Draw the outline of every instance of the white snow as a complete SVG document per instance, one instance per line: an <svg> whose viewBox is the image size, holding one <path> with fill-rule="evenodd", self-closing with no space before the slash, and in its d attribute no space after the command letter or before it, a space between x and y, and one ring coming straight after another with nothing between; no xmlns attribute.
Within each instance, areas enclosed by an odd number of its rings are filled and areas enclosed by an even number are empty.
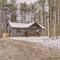
<svg viewBox="0 0 60 60"><path fill-rule="evenodd" d="M14 28L27 28L34 24L36 22L28 23L19 23L13 22L9 22L10 26ZM43 27L43 26L39 24L40 27L44 29L46 27Z"/></svg>
<svg viewBox="0 0 60 60"><path fill-rule="evenodd" d="M60 39L59 38L57 39L53 39L53 40L47 37L10 37L10 39L17 40L21 40L31 42L33 42L39 45L41 45L52 48L59 48L60 50Z"/></svg>
<svg viewBox="0 0 60 60"><path fill-rule="evenodd" d="M25 1L28 5L29 4L36 2L38 0L20 0L20 1L20 2L24 3ZM19 0L17 0L18 3L19 1Z"/></svg>
<svg viewBox="0 0 60 60"><path fill-rule="evenodd" d="M16 28L27 28L31 26L34 22L28 24L26 23L21 23L9 22L10 26Z"/></svg>

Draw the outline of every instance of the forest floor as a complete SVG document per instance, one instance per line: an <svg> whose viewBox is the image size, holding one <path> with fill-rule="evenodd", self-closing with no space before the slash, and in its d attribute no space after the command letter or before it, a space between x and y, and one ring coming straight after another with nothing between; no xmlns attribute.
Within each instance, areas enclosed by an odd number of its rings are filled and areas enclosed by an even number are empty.
<svg viewBox="0 0 60 60"><path fill-rule="evenodd" d="M22 37L17 38L17 37L4 38L4 39L0 39L0 60L60 60L60 49L57 48L53 48L52 47L50 48L50 47L44 46L44 44L41 44L42 43L42 40L41 41L39 39L43 39L42 37L41 38L38 37L38 40L37 37L28 37L28 38L24 37L22 38ZM47 40L45 40L47 43L48 37ZM22 41L21 39L23 39ZM33 40L31 40L32 38ZM58 39L59 42L59 39ZM24 39L26 39L24 40ZM33 38L34 38L34 39ZM45 38L44 39L45 39ZM36 41L37 40L37 41ZM50 41L49 41L50 42Z"/></svg>

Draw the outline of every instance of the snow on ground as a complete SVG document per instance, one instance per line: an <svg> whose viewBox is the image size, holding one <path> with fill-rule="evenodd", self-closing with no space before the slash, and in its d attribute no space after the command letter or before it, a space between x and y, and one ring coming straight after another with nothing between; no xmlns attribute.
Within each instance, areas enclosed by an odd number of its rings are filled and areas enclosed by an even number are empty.
<svg viewBox="0 0 60 60"><path fill-rule="evenodd" d="M45 37L41 36L43 37L10 37L10 39L17 40L23 40L24 41L37 43L38 45L42 44L41 45L52 48L59 48L60 50L60 37L56 39L55 37L52 41L52 38Z"/></svg>

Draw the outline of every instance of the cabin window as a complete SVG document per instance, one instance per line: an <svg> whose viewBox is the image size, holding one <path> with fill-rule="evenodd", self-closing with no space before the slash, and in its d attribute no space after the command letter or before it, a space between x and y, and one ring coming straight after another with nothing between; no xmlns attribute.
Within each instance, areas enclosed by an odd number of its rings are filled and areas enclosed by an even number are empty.
<svg viewBox="0 0 60 60"><path fill-rule="evenodd" d="M19 29L17 29L17 32L21 32L21 30Z"/></svg>

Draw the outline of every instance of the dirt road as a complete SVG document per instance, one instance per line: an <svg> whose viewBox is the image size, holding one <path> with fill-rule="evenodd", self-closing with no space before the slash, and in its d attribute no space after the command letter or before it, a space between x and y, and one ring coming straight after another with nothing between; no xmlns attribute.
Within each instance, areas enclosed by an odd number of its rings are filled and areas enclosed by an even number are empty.
<svg viewBox="0 0 60 60"><path fill-rule="evenodd" d="M60 60L60 50L55 49L51 48L53 49L45 47L44 47L40 45L36 45L36 44L32 42L33 43L25 41L20 40L22 41L17 40L5 39L0 39L0 60L58 60L59 59Z"/></svg>

